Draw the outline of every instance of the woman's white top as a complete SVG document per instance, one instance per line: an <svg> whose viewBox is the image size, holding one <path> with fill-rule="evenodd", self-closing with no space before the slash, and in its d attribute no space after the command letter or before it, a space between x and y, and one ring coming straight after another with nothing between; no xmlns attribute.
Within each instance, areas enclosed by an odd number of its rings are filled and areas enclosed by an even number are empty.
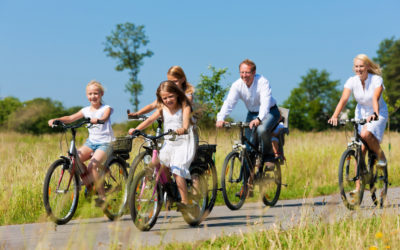
<svg viewBox="0 0 400 250"><path fill-rule="evenodd" d="M162 164L170 168L172 173L180 176L186 179L191 179L189 169L190 165L194 158L195 154L196 147L195 140L193 132L193 128L191 125L188 130L188 134L180 135L176 136L175 140L170 140L173 136L165 136L164 144L161 149L159 157ZM182 109L180 109L172 115L168 109L164 107L163 109L164 129L164 133L170 129L174 131L179 128L182 128L183 124L183 116Z"/></svg>
<svg viewBox="0 0 400 250"><path fill-rule="evenodd" d="M114 140L114 136L111 124L111 114L113 113L113 109L108 105L106 105L102 104L99 109L92 109L91 106L85 107L80 110L83 114L85 118L94 118L101 119L104 114L106 110L106 109L110 108L111 110L110 116L104 124L94 124L90 127L88 128L89 132L89 140L93 143L97 144L102 143L109 143Z"/></svg>
<svg viewBox="0 0 400 250"><path fill-rule="evenodd" d="M356 101L357 101L357 105L355 111L355 118L358 119L366 118L374 113L373 106L373 96L376 88L382 86L384 89L383 80L381 76L369 73L367 78L365 81L365 86L363 89L362 83L359 76L354 76L349 78L343 87L351 90ZM379 99L379 120L370 122L371 123L366 124L368 130L381 142L386 125L388 116L388 111L387 106L382 96Z"/></svg>

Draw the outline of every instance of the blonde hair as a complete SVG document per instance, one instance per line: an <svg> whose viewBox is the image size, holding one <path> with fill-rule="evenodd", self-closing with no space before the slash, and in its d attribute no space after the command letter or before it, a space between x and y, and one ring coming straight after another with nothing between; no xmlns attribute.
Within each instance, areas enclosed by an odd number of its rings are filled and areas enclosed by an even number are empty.
<svg viewBox="0 0 400 250"><path fill-rule="evenodd" d="M252 72L255 72L256 70L256 66L254 62L249 59L246 59L242 61L239 65L239 69L240 71L240 67L243 63L244 64L248 65L251 69Z"/></svg>
<svg viewBox="0 0 400 250"><path fill-rule="evenodd" d="M366 64L367 68L367 72L370 73L377 75L382 75L382 72L380 66L372 61L366 54L359 54L354 58L353 62L357 59L362 61Z"/></svg>
<svg viewBox="0 0 400 250"><path fill-rule="evenodd" d="M170 67L167 73L167 75L170 75L178 79L184 79L183 83L182 84L182 89L185 94L193 94L195 90L193 86L188 82L187 81L186 76L183 70L180 66L173 66L171 67Z"/></svg>
<svg viewBox="0 0 400 250"><path fill-rule="evenodd" d="M93 85L99 89L101 93L101 96L103 96L105 91L104 88L101 83L95 80L92 80L87 84L86 89L86 91L88 87ZM100 103L103 104L103 101L102 98Z"/></svg>

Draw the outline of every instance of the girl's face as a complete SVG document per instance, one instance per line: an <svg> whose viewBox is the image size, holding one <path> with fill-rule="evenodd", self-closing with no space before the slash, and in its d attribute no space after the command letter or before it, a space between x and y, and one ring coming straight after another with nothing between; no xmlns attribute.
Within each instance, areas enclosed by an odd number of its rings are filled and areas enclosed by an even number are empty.
<svg viewBox="0 0 400 250"><path fill-rule="evenodd" d="M354 70L357 76L359 76L361 80L363 80L367 79L368 75L368 68L364 61L359 59L355 59L354 62Z"/></svg>
<svg viewBox="0 0 400 250"><path fill-rule="evenodd" d="M89 85L86 90L86 94L88 99L92 106L93 105L97 105L101 104L101 98L103 95L101 91L98 87L94 85Z"/></svg>
<svg viewBox="0 0 400 250"><path fill-rule="evenodd" d="M177 106L177 95L174 93L162 91L160 91L160 96L164 105L170 109L175 109Z"/></svg>
<svg viewBox="0 0 400 250"><path fill-rule="evenodd" d="M185 80L184 78L179 79L171 75L167 74L167 79L175 83L178 87L182 89L182 85Z"/></svg>

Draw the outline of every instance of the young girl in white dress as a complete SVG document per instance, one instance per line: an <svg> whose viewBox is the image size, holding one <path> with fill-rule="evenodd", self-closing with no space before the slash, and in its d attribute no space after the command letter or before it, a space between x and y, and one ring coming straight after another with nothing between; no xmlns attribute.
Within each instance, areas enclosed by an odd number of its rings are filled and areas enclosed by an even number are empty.
<svg viewBox="0 0 400 250"><path fill-rule="evenodd" d="M359 129L360 134L362 138L367 144L370 149L377 154L378 158L377 166L383 168L387 165L384 153L380 146L382 140L388 117L388 111L387 106L382 96L382 93L384 89L383 80L381 76L381 70L379 66L373 62L364 54L359 54L354 59L353 71L357 74L346 81L342 95L333 115L327 122L335 126L336 126L339 114L346 104L352 92L357 103L355 111L355 119L367 118L368 122ZM358 191L360 186L358 181L356 184L356 191ZM363 144L363 149L364 155L366 150Z"/></svg>
<svg viewBox="0 0 400 250"><path fill-rule="evenodd" d="M154 122L159 116L163 117L164 125L164 131L173 130L179 135L174 141L168 140L168 136L165 137L164 144L160 151L159 157L163 169L169 168L175 178L181 197L181 201L184 205L188 205L188 198L186 180L184 179L191 179L189 167L194 157L196 146L194 138L193 129L192 125L190 123L191 108L189 100L183 91L173 82L168 80L161 83L156 92L158 109L147 119L135 128L129 129L129 134L133 134L134 130L141 130L146 128ZM168 172L167 174L168 178L170 175Z"/></svg>

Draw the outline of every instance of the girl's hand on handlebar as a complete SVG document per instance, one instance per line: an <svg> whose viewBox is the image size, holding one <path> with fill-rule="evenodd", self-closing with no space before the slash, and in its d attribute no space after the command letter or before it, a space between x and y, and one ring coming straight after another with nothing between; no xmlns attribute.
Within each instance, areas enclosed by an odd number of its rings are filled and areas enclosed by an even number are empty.
<svg viewBox="0 0 400 250"><path fill-rule="evenodd" d="M183 128L180 128L175 131L177 135L180 135L187 134L187 130Z"/></svg>
<svg viewBox="0 0 400 250"><path fill-rule="evenodd" d="M51 127L53 127L53 123L55 119L52 119L48 121L48 125Z"/></svg>
<svg viewBox="0 0 400 250"><path fill-rule="evenodd" d="M132 129L129 129L128 133L129 135L133 135L133 134L136 129L134 128L130 128Z"/></svg>

